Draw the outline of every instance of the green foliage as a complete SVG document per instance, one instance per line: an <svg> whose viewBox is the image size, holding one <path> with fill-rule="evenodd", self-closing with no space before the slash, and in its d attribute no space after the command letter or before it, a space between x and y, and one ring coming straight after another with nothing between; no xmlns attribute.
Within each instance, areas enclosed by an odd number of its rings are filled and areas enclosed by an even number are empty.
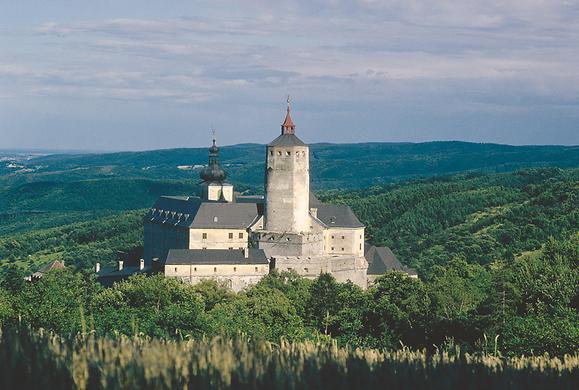
<svg viewBox="0 0 579 390"><path fill-rule="evenodd" d="M469 263L487 264L539 249L549 237L564 238L575 232L579 224L579 211L576 206L579 202L579 170L535 169L508 174L492 175L460 175L406 183L388 187L378 187L362 191L343 191L322 193L320 197L324 200L349 204L366 227L367 236L375 245L387 245L395 252L402 262L416 268L421 276L429 278L436 265L443 265L458 257L464 258Z"/></svg>
<svg viewBox="0 0 579 390"><path fill-rule="evenodd" d="M210 315L214 322L214 328L217 333L223 333L231 336L242 332L255 337L273 340L283 337L290 339L301 339L304 335L304 327L301 319L296 313L295 308L286 296L278 290L263 286L258 286L240 294L236 299L227 303L218 304L211 310Z"/></svg>
<svg viewBox="0 0 579 390"><path fill-rule="evenodd" d="M206 326L203 297L190 286L183 285L175 280L159 275L148 277L137 275L95 295L90 305L91 313L95 321L94 325L100 332L109 333L120 332L128 335L142 333L158 337L173 337L177 334L198 336L205 330Z"/></svg>
<svg viewBox="0 0 579 390"><path fill-rule="evenodd" d="M412 278L401 272L390 272L377 279L376 283L369 289L370 299L368 318L368 331L377 347L386 348L394 348L400 339L406 344L422 346L426 345L430 299L425 285L419 280Z"/></svg>
<svg viewBox="0 0 579 390"><path fill-rule="evenodd" d="M64 260L69 264L81 269L93 268L95 262L106 264L114 261L119 250L127 251L142 246L143 235L142 218L145 212L140 210L86 222L75 223L56 228L44 229L31 232L0 237L0 266L0 273L5 271L5 266L11 261L17 261L21 267L29 269L37 268L41 265L55 259Z"/></svg>

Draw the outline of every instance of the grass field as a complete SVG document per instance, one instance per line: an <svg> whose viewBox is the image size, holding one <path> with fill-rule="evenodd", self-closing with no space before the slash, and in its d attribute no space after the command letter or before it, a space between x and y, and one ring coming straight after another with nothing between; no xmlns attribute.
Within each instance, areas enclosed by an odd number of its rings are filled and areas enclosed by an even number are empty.
<svg viewBox="0 0 579 390"><path fill-rule="evenodd" d="M451 389L474 388L543 389L547 388L576 389L578 377L579 355L551 358L547 355L526 357L504 358L495 354L467 354L454 347L430 355L423 351L412 351L406 348L391 352L369 349L342 348L331 342L312 342L292 343L281 340L278 344L250 339L241 335L232 339L220 338L173 341L126 337L106 338L91 334L65 338L43 331L31 331L25 328L10 328L0 332L0 378L5 388L80 389L182 389L209 388L279 389L302 388L306 389L376 388Z"/></svg>

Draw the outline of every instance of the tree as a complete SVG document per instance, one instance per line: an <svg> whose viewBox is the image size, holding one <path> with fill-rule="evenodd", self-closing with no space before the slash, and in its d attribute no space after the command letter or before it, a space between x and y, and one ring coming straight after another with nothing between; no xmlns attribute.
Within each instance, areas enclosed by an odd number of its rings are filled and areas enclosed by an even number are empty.
<svg viewBox="0 0 579 390"><path fill-rule="evenodd" d="M303 338L305 333L302 320L297 314L295 308L286 296L278 290L267 287L260 287L248 290L237 295L236 299L229 302L219 304L209 313L212 319L213 332L218 333L223 333L227 335L232 335L242 332L254 337L264 338L271 341L277 341L281 336L291 340Z"/></svg>
<svg viewBox="0 0 579 390"><path fill-rule="evenodd" d="M427 329L429 325L429 312L430 300L425 285L419 280L410 277L404 273L395 271L389 272L377 279L374 285L369 289L370 299L367 322L369 335L374 341L375 346L385 348L394 348L399 341L414 346L425 346L427 339Z"/></svg>
<svg viewBox="0 0 579 390"><path fill-rule="evenodd" d="M107 333L116 331L127 334L143 333L151 336L164 337L174 337L178 335L202 335L207 329L207 324L204 308L203 298L192 286L183 284L172 278L166 278L162 275L147 276L143 275L136 275L125 281L115 284L112 288L102 291L95 297L91 306L97 329Z"/></svg>

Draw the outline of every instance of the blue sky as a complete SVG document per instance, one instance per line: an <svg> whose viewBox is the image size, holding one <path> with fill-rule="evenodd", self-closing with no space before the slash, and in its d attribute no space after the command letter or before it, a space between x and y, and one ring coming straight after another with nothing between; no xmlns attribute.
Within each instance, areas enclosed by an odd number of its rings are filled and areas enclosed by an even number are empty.
<svg viewBox="0 0 579 390"><path fill-rule="evenodd" d="M334 142L459 140L516 144L579 144L579 1L503 0L474 1L418 0L202 1L90 0L0 1L0 149L21 148L102 150L137 150L208 145L211 126L216 128L220 144L269 141L278 134L285 110L285 95L291 93L298 134L307 142Z"/></svg>

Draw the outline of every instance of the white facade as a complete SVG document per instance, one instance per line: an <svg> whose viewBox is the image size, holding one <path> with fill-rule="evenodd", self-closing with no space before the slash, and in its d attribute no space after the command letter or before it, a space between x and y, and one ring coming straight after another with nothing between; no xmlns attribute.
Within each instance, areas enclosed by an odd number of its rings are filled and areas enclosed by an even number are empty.
<svg viewBox="0 0 579 390"><path fill-rule="evenodd" d="M312 229L309 220L309 199L310 193L309 170L309 148L305 146L267 146L266 161L266 205L265 226L266 230L274 232L290 232L295 233L308 232Z"/></svg>

